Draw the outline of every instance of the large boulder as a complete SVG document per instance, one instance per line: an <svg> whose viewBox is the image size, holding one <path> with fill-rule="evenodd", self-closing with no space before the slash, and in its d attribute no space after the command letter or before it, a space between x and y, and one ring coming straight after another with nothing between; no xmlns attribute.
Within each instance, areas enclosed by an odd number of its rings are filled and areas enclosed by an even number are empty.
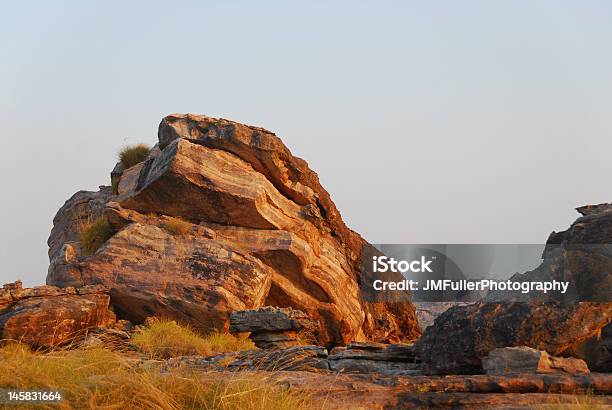
<svg viewBox="0 0 612 410"><path fill-rule="evenodd" d="M546 294L535 292L528 293L490 292L487 296L487 301L502 301L547 302L554 301L570 304L581 302L593 302L611 305L612 301L612 204L584 205L576 209L581 215L566 231L550 233L542 258L542 263L534 270L513 275L509 280L522 282L535 281L568 281L569 288L566 294L550 292ZM612 372L612 319L608 311L607 316L608 325L573 345L566 354L585 358L593 371Z"/></svg>
<svg viewBox="0 0 612 410"><path fill-rule="evenodd" d="M306 313L317 322L316 339L323 344L345 344L353 340L397 341L417 338L420 332L412 303L369 303L359 300L360 254L369 244L344 224L333 202L305 161L293 156L279 138L267 130L230 121L195 115L172 115L163 119L159 128L159 143L144 162L113 174L116 195L107 187L97 193L79 194L78 201L71 199L59 210L49 242L51 262L46 282L59 286L80 286L88 284L103 284L111 288L112 304L119 317L141 324L147 316L169 316L203 330L227 330L230 312L267 306L292 307ZM115 233L92 255L84 255L76 238L77 224L64 222L75 220L82 209L105 217Z"/></svg>
<svg viewBox="0 0 612 410"><path fill-rule="evenodd" d="M556 356L580 356L580 347L586 340L599 334L609 321L612 313L612 304L604 303L581 303L566 305L553 302L546 303L540 302L507 302L505 303L480 303L472 305L453 307L436 318L433 326L428 327L415 346L415 353L422 362L423 369L429 374L477 374L483 372L481 360L493 350L502 347L526 346L545 351ZM581 357L592 367L593 357Z"/></svg>
<svg viewBox="0 0 612 410"><path fill-rule="evenodd" d="M109 310L109 299L108 290L98 286L88 286L76 289L71 287L61 288L50 286L42 286L24 289L19 281L12 284L4 285L0 292L0 333L2 339L22 342L37 348L47 348L60 346L78 340L94 329L112 324L116 320L113 312Z"/></svg>

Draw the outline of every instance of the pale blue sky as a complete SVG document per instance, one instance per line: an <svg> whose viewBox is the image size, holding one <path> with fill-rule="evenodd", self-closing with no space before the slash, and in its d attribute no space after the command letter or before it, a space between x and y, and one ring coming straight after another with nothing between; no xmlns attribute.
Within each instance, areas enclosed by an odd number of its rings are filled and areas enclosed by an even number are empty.
<svg viewBox="0 0 612 410"><path fill-rule="evenodd" d="M463 1L195 2L30 2L4 2L0 8L0 107L2 149L0 219L4 234L0 240L0 282L22 278L27 284L44 283L48 261L46 243L54 213L73 192L107 183L119 148L129 141L155 143L157 126L162 116L174 112L191 112L223 117L266 127L281 136L294 154L306 159L328 189L349 225L375 243L534 243L544 241L551 230L566 228L575 218L574 206L612 201L610 153L612 149L612 3L605 1Z"/></svg>

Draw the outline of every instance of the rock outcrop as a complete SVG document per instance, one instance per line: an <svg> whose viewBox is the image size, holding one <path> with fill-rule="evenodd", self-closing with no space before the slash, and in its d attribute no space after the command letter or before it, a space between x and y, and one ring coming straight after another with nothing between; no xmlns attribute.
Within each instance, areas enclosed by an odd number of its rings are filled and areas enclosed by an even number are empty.
<svg viewBox="0 0 612 410"><path fill-rule="evenodd" d="M475 374L483 372L481 359L498 347L526 346L545 351L556 356L568 355L585 359L591 368L591 357L581 357L581 345L589 338L601 333L601 329L609 322L612 314L612 304L604 303L580 303L569 305L535 302L530 303L516 302L504 303L479 303L474 305L453 307L445 312L436 319L433 326L428 327L421 338L415 343L415 353L422 362L422 367L429 374Z"/></svg>
<svg viewBox="0 0 612 410"><path fill-rule="evenodd" d="M602 204L584 206L576 209L581 215L567 230L560 232L552 232L547 241L542 264L532 271L513 275L510 280L519 282L532 281L549 281L553 280L569 282L569 289L565 294L553 293L530 293L526 294L518 292L511 296L513 300L531 301L536 299L540 301L561 301L566 303L585 302L612 302L612 204ZM488 301L510 300L507 293L491 292L487 297Z"/></svg>
<svg viewBox="0 0 612 410"><path fill-rule="evenodd" d="M46 348L60 346L80 339L93 329L113 324L115 317L113 312L109 310L109 299L108 290L98 286L87 286L76 289L71 287L61 288L50 286L42 286L31 288L22 288L21 281L5 285L0 291L0 332L2 340L10 340L23 342L37 348Z"/></svg>
<svg viewBox="0 0 612 410"><path fill-rule="evenodd" d="M574 358L564 358L550 355L545 351L538 350L524 346L512 347L498 348L491 351L488 356L484 358L482 362L485 372L490 375L512 373L552 373L556 372L575 373L589 373L588 367L583 360Z"/></svg>
<svg viewBox="0 0 612 410"><path fill-rule="evenodd" d="M300 344L300 337L309 335L316 330L317 324L308 315L303 312L289 308L264 307L259 309L233 312L230 316L230 325L229 329L230 333L239 333L250 332L249 338L254 342L256 347L263 349L288 347Z"/></svg>
<svg viewBox="0 0 612 410"><path fill-rule="evenodd" d="M118 316L139 324L152 315L170 316L205 331L214 329L227 330L230 312L269 305L299 309L317 321L316 338L320 344L346 344L353 340L396 342L402 339L415 339L420 334L414 309L410 303L366 303L359 299L360 256L364 247L371 247L358 234L347 228L333 202L305 161L293 156L279 138L265 129L198 115L172 115L163 119L159 128L159 142L143 163L113 174L116 196L108 186L95 193L78 193L60 208L49 241L51 262L46 283L63 287L102 284L111 287L111 302ZM115 234L92 255L83 255L77 242L78 221L101 216L107 219ZM178 220L188 229L170 229Z"/></svg>

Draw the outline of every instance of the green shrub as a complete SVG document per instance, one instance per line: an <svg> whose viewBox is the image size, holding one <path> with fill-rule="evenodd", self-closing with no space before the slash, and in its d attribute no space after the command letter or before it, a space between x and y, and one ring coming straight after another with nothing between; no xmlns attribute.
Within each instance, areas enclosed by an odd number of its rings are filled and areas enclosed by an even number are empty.
<svg viewBox="0 0 612 410"><path fill-rule="evenodd" d="M125 170L144 161L149 153L151 148L145 144L137 144L135 145L127 146L122 149L119 154L119 158Z"/></svg>
<svg viewBox="0 0 612 410"><path fill-rule="evenodd" d="M186 355L202 355L206 356L221 353L256 349L250 339L240 339L231 335L220 333L214 333L204 336L200 335L189 327L168 319L156 319L143 330L133 336L133 343L139 350L155 359L162 359Z"/></svg>
<svg viewBox="0 0 612 410"><path fill-rule="evenodd" d="M81 229L78 235L78 239L82 250L85 255L91 255L105 242L113 235L112 229L106 218L100 217L90 223L85 224Z"/></svg>

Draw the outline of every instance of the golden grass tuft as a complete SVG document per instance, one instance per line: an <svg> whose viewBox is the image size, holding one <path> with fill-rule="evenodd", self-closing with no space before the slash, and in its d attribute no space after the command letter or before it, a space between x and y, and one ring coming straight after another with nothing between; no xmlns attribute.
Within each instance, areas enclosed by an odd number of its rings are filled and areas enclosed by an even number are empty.
<svg viewBox="0 0 612 410"><path fill-rule="evenodd" d="M298 345L304 346L307 345L316 345L317 341L314 332L309 330L302 330L297 333L297 338L296 340Z"/></svg>
<svg viewBox="0 0 612 410"><path fill-rule="evenodd" d="M19 405L20 409L96 409L100 408L125 409L160 409L164 410L193 409L216 409L223 410L246 409L256 410L271 409L306 409L310 407L309 398L302 393L285 390L263 378L256 378L243 373L219 373L219 378L214 382L202 378L197 372L178 369L162 372L157 368L136 366L118 353L98 348L56 351L48 353L33 352L23 345L13 344L0 348L0 387L13 389L62 390L64 400L58 404L33 404Z"/></svg>
<svg viewBox="0 0 612 410"><path fill-rule="evenodd" d="M101 216L92 222L87 222L79 229L78 238L82 250L85 255L91 255L105 242L113 235L112 229L107 219Z"/></svg>
<svg viewBox="0 0 612 410"><path fill-rule="evenodd" d="M224 333L212 333L205 336L200 335L189 327L167 319L156 319L143 330L135 334L132 339L135 346L142 352L154 359L162 359L179 356L190 355L201 355L205 356L228 352L250 350L256 349L254 345L249 339L241 339Z"/></svg>
<svg viewBox="0 0 612 410"><path fill-rule="evenodd" d="M151 149L148 145L144 144L137 144L124 147L119 153L119 159L125 169L130 168L144 161L148 155Z"/></svg>
<svg viewBox="0 0 612 410"><path fill-rule="evenodd" d="M185 235L191 230L192 224L178 217L166 217L162 223L162 228L169 232L171 234L176 236Z"/></svg>

